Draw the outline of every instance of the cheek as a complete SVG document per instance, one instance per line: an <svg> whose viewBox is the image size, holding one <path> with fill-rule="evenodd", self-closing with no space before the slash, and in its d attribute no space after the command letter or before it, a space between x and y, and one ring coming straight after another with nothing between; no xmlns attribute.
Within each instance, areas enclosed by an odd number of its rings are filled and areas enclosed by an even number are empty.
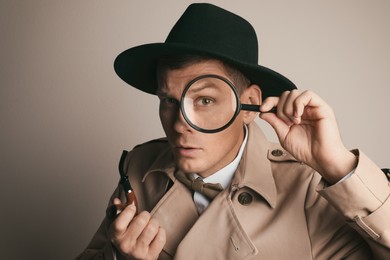
<svg viewBox="0 0 390 260"><path fill-rule="evenodd" d="M244 125L240 117L237 117L235 121L230 127L226 129L226 131L221 132L221 134L218 138L219 145L218 149L224 149L229 152L226 153L236 152L234 150L238 149L242 142L244 135Z"/></svg>
<svg viewBox="0 0 390 260"><path fill-rule="evenodd" d="M159 115L161 123L164 129L165 129L165 126L169 120L169 117L167 113L160 107L159 110Z"/></svg>
<svg viewBox="0 0 390 260"><path fill-rule="evenodd" d="M233 149L237 142L238 138L238 133L234 131L225 131L227 130L220 132L209 138L207 142L206 142L208 147L211 152L212 150L212 154L216 155L219 157L222 155L226 154ZM215 134L210 134L213 135Z"/></svg>
<svg viewBox="0 0 390 260"><path fill-rule="evenodd" d="M159 115L161 123L165 132L167 133L173 126L174 117L174 113L169 109L160 107L159 110Z"/></svg>

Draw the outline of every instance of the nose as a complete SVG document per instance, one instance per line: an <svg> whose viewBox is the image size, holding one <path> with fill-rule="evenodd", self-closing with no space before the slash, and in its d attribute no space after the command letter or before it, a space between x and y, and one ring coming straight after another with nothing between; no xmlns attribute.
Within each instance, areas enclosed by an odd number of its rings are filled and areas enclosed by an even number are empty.
<svg viewBox="0 0 390 260"><path fill-rule="evenodd" d="M179 109L178 108L176 115L173 127L176 132L180 133L191 132L192 130L191 126L186 122L183 115L181 110Z"/></svg>

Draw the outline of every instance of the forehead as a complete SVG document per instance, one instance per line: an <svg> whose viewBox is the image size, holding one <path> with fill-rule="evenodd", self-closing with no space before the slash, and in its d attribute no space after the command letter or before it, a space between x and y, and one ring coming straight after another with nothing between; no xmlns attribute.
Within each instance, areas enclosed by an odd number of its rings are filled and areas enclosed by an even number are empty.
<svg viewBox="0 0 390 260"><path fill-rule="evenodd" d="M165 80L159 86L157 92L158 95L164 94L175 95L181 95L186 85L193 79L199 76L208 74L212 74L219 75L224 77L229 78L229 76L223 63L217 60L206 60L208 61L203 61L192 63L181 68L177 69L167 70L165 76Z"/></svg>

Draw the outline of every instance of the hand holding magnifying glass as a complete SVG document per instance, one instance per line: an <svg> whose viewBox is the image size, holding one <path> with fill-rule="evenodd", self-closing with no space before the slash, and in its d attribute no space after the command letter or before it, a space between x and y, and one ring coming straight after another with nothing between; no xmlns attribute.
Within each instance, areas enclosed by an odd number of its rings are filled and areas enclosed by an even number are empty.
<svg viewBox="0 0 390 260"><path fill-rule="evenodd" d="M226 129L235 119L241 110L260 112L260 105L246 104L241 104L239 98L236 88L228 79L218 75L209 74L200 76L189 82L183 92L180 103L180 108L184 118L189 125L196 130L205 133L215 133ZM269 112L276 113L276 108L272 108Z"/></svg>

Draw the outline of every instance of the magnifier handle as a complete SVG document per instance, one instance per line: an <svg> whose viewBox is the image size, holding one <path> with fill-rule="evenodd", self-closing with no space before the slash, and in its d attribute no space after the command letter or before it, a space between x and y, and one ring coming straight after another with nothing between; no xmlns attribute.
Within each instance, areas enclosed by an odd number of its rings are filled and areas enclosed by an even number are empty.
<svg viewBox="0 0 390 260"><path fill-rule="evenodd" d="M134 192L130 190L127 194L126 196L127 200L125 204L113 205L109 207L106 211L106 217L111 221L115 220L116 217L129 205L133 203L135 203L134 204L136 208L136 216L138 212L138 203Z"/></svg>
<svg viewBox="0 0 390 260"><path fill-rule="evenodd" d="M241 110L251 111L260 112L260 106L258 105L245 104L241 104ZM261 112L263 113L275 113L277 112L277 108L275 107L270 110L266 112Z"/></svg>

